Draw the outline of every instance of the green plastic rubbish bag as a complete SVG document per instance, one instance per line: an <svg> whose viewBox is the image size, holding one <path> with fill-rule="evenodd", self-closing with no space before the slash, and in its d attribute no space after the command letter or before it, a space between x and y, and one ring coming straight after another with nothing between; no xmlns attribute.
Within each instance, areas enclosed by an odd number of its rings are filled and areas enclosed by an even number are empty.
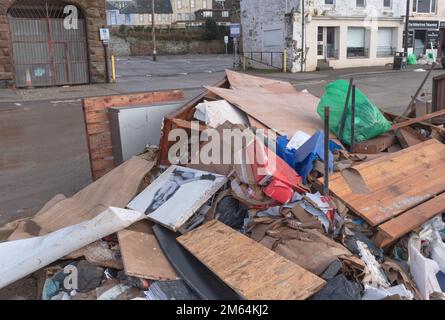
<svg viewBox="0 0 445 320"><path fill-rule="evenodd" d="M351 140L351 108L352 100L350 97L346 117L346 121L342 137L339 136L340 132L340 124L346 100L349 85L349 81L339 80L329 83L325 88L325 92L318 106L317 111L321 118L324 119L324 110L326 106L330 106L330 130L340 138L343 143L349 145ZM387 132L391 129L391 123L386 119L378 108L370 102L368 98L357 88L356 93L355 124L355 129L354 140L356 143L363 142Z"/></svg>
<svg viewBox="0 0 445 320"><path fill-rule="evenodd" d="M408 55L407 60L407 64L410 65L416 65L417 63L417 59L415 54L412 53Z"/></svg>

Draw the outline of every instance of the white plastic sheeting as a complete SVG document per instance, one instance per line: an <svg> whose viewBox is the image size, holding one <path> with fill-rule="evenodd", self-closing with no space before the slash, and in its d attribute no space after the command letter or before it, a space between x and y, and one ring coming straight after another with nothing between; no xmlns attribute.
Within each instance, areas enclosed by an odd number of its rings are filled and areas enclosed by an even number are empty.
<svg viewBox="0 0 445 320"><path fill-rule="evenodd" d="M417 286L424 299L429 300L430 294L437 292L442 292L436 276L440 269L438 263L433 260L424 257L420 251L421 244L420 243L420 238L416 235L412 235L409 241L408 248L409 257L408 262L410 271Z"/></svg>
<svg viewBox="0 0 445 320"><path fill-rule="evenodd" d="M134 223L145 218L145 215L137 211L114 208L109 208L94 219L61 229L44 236L8 242L0 243L0 289L34 272L83 247L104 237L128 227Z"/></svg>

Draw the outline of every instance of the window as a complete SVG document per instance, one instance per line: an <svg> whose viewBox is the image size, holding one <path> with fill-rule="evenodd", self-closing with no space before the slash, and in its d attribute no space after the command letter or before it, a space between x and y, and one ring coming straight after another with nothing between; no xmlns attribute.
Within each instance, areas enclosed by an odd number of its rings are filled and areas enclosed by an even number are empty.
<svg viewBox="0 0 445 320"><path fill-rule="evenodd" d="M391 8L392 6L392 1L390 0L383 0L383 4L384 8Z"/></svg>
<svg viewBox="0 0 445 320"><path fill-rule="evenodd" d="M177 15L177 20L180 21L182 20L182 15L183 14L179 13Z"/></svg>
<svg viewBox="0 0 445 320"><path fill-rule="evenodd" d="M213 16L212 11L204 11L203 13L203 17L206 18L211 18Z"/></svg>
<svg viewBox="0 0 445 320"><path fill-rule="evenodd" d="M391 28L380 28L379 27L378 32L378 33L377 56L380 57L391 56L394 54L393 41L393 29Z"/></svg>
<svg viewBox="0 0 445 320"><path fill-rule="evenodd" d="M143 14L139 14L139 21L140 23L144 23L144 15Z"/></svg>
<svg viewBox="0 0 445 320"><path fill-rule="evenodd" d="M366 39L366 30L365 28L355 27L352 27L348 28L348 37L347 41L348 45L347 50L347 56L350 57L366 57L367 55L367 50L365 45Z"/></svg>
<svg viewBox="0 0 445 320"><path fill-rule="evenodd" d="M177 0L177 9L182 9L182 0Z"/></svg>
<svg viewBox="0 0 445 320"><path fill-rule="evenodd" d="M184 15L184 19L188 21L190 20L190 14L189 13L185 13Z"/></svg>
<svg viewBox="0 0 445 320"><path fill-rule="evenodd" d="M325 5L334 5L334 0L325 0Z"/></svg>
<svg viewBox="0 0 445 320"><path fill-rule="evenodd" d="M366 6L365 1L366 0L356 0L356 7L364 7Z"/></svg>
<svg viewBox="0 0 445 320"><path fill-rule="evenodd" d="M149 22L152 22L152 14L149 14L148 17Z"/></svg>
<svg viewBox="0 0 445 320"><path fill-rule="evenodd" d="M202 8L205 9L207 8L207 0L202 0Z"/></svg>
<svg viewBox="0 0 445 320"><path fill-rule="evenodd" d="M131 23L131 15L129 14L125 14L125 23L126 25L130 25Z"/></svg>
<svg viewBox="0 0 445 320"><path fill-rule="evenodd" d="M224 18L228 18L229 16L229 11L222 11L222 17Z"/></svg>
<svg viewBox="0 0 445 320"><path fill-rule="evenodd" d="M413 0L413 11L419 13L435 13L436 11L436 0Z"/></svg>
<svg viewBox="0 0 445 320"><path fill-rule="evenodd" d="M318 56L323 56L324 54L324 28L322 27L318 27L317 42L318 40L317 51Z"/></svg>
<svg viewBox="0 0 445 320"><path fill-rule="evenodd" d="M190 0L190 4L191 8L195 8L196 6L195 0Z"/></svg>
<svg viewBox="0 0 445 320"><path fill-rule="evenodd" d="M117 23L117 15L115 11L111 11L110 13L109 11L109 24L112 25L116 25Z"/></svg>

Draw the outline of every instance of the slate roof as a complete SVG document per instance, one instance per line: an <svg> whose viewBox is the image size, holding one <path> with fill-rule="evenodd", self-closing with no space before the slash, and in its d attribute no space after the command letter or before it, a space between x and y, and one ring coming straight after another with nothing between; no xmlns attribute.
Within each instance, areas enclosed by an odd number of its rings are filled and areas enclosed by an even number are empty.
<svg viewBox="0 0 445 320"><path fill-rule="evenodd" d="M122 14L152 14L152 0L134 0L131 4L119 11ZM155 13L160 14L172 14L173 12L171 0L155 0Z"/></svg>

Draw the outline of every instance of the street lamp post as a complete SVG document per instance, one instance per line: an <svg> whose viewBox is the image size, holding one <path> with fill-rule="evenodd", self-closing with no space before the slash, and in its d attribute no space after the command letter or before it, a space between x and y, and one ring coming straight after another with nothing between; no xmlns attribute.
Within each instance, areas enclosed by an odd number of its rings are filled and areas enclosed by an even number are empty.
<svg viewBox="0 0 445 320"><path fill-rule="evenodd" d="M155 27L156 29L155 14L155 0L152 0L152 34L153 52L153 61L155 62L157 59L156 54L157 56L156 47L156 33Z"/></svg>
<svg viewBox="0 0 445 320"><path fill-rule="evenodd" d="M407 0L406 16L405 21L405 30L404 49L404 54L406 58L408 54L409 35L409 25L410 13L411 1L409 0Z"/></svg>

